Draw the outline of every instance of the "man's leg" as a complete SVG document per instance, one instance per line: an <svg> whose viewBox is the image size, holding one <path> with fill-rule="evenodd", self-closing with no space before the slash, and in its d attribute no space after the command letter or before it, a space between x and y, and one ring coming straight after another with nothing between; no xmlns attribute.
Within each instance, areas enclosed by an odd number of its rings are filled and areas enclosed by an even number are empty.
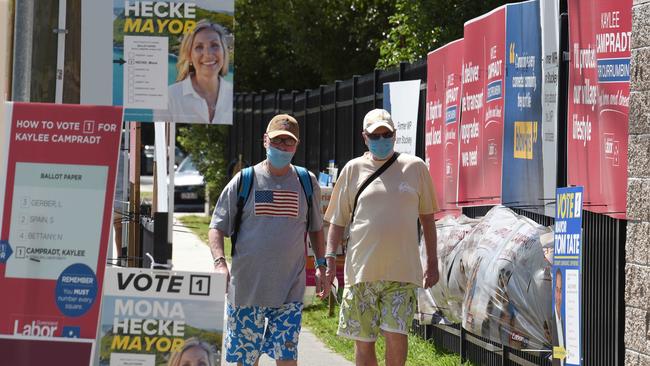
<svg viewBox="0 0 650 366"><path fill-rule="evenodd" d="M276 360L276 365L279 366L297 366L297 360Z"/></svg>
<svg viewBox="0 0 650 366"><path fill-rule="evenodd" d="M407 358L408 344L407 335L399 333L384 331L383 334L385 338L386 342L386 353L385 351L386 366L404 366Z"/></svg>
<svg viewBox="0 0 650 366"><path fill-rule="evenodd" d="M380 293L380 307L382 316L380 327L386 340L386 366L404 366L406 361L408 346L407 340L408 328L411 324L415 312L417 301L415 287L413 284L390 281L379 281L382 287Z"/></svg>
<svg viewBox="0 0 650 366"><path fill-rule="evenodd" d="M226 361L243 366L257 366L259 358L261 354L262 342L264 331L264 321L263 308L253 306L243 307L233 306L227 302L227 314L228 318L225 335L225 343Z"/></svg>
<svg viewBox="0 0 650 366"><path fill-rule="evenodd" d="M360 341L356 340L355 343L355 356L356 366L377 366L377 361L375 347L375 342L370 342Z"/></svg>
<svg viewBox="0 0 650 366"><path fill-rule="evenodd" d="M368 283L361 283L345 288L343 294L343 298L340 309L340 317L337 335L354 340L355 342L355 355L356 365L361 366L377 366L377 361L375 347L375 342L379 334L379 324L380 314L378 305L378 298L375 290L376 282L370 282Z"/></svg>
<svg viewBox="0 0 650 366"><path fill-rule="evenodd" d="M262 352L267 354L273 359L275 359L278 366L296 366L297 364L299 335L301 327L302 312L303 304L300 302L294 302L285 304L278 308L267 308L265 315L268 320L267 328L264 334L264 343L262 348Z"/></svg>

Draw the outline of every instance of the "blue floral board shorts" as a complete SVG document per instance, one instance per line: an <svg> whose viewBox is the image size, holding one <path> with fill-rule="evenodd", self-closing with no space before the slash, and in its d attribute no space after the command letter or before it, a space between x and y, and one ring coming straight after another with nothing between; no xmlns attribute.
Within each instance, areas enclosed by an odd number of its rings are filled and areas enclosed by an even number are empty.
<svg viewBox="0 0 650 366"><path fill-rule="evenodd" d="M275 360L297 360L298 353L297 349L301 324L303 303L295 302L284 304L280 307L244 306L234 306L227 302L227 328L225 341L226 355L226 361L241 363L245 366L253 366L260 356L265 353ZM265 320L269 321L265 330Z"/></svg>

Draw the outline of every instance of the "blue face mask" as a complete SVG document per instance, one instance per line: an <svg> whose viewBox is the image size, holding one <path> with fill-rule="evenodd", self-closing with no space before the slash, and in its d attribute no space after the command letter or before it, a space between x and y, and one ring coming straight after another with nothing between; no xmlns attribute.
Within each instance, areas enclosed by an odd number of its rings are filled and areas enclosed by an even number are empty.
<svg viewBox="0 0 650 366"><path fill-rule="evenodd" d="M393 147L394 143L392 138L386 138L382 137L376 140L372 140L368 139L368 146L369 150L374 157L380 160L383 160L389 157L393 151Z"/></svg>
<svg viewBox="0 0 650 366"><path fill-rule="evenodd" d="M267 158L271 165L275 168L279 169L283 168L289 164L294 156L294 152L288 152L280 150L271 146L269 146L266 151L267 151Z"/></svg>

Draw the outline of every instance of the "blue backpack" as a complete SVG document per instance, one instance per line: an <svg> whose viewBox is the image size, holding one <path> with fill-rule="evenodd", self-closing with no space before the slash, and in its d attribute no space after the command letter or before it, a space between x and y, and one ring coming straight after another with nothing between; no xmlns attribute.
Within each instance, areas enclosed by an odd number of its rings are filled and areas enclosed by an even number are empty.
<svg viewBox="0 0 650 366"><path fill-rule="evenodd" d="M254 179L254 172L253 167L246 167L241 171L241 175L238 184L238 191L237 210L234 225L234 231L231 237L231 255L235 255L235 246L241 223L244 206L250 194ZM308 171L305 167L294 166L294 169L299 178L307 203L307 211L306 226L308 231L310 224L312 205L313 188L311 179Z"/></svg>

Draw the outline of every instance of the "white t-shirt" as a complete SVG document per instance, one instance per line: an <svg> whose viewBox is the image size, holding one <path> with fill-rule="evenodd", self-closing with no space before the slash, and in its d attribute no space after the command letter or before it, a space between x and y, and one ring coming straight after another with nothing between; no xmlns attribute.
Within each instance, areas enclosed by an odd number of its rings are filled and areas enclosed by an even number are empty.
<svg viewBox="0 0 650 366"><path fill-rule="evenodd" d="M345 267L345 286L351 286L358 283L385 280L412 283L421 287L423 274L419 253L417 231L417 222L419 214L432 214L438 210L433 183L425 164L420 158L406 154L400 154L397 160L362 192L359 198L355 215L350 230ZM361 157L351 160L343 169L333 189L329 205L324 218L327 222L344 227L349 224L356 194L364 181L385 163L385 161L375 161L368 152Z"/></svg>
<svg viewBox="0 0 650 366"><path fill-rule="evenodd" d="M196 92L192 84L190 76L182 80L169 86L168 95L168 110L154 110L154 120L159 121L197 123L226 124L232 124L233 116L233 85L220 76L219 93L214 115L213 119L209 122L209 114L207 102Z"/></svg>

